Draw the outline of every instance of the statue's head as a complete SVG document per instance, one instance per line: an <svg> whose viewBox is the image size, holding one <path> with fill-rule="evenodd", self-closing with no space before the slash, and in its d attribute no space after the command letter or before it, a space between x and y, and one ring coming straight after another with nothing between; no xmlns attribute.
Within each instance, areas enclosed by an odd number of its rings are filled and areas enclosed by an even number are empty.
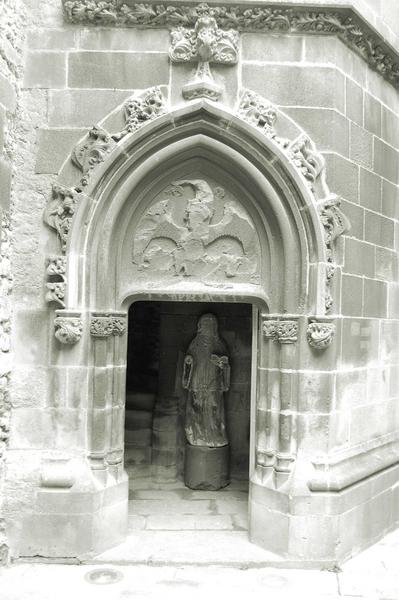
<svg viewBox="0 0 399 600"><path fill-rule="evenodd" d="M199 318L198 325L198 333L210 336L216 336L218 333L218 327L217 318L211 313L206 313Z"/></svg>

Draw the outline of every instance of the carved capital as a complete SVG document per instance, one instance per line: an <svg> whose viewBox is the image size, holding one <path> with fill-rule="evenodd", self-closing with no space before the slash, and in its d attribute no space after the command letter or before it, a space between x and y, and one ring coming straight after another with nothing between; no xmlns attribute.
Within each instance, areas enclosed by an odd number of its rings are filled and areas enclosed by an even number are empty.
<svg viewBox="0 0 399 600"><path fill-rule="evenodd" d="M126 330L126 316L123 314L115 314L107 313L100 315L93 315L90 324L90 333L93 337L102 338L108 337L112 335L116 336L120 336L124 334Z"/></svg>
<svg viewBox="0 0 399 600"><path fill-rule="evenodd" d="M55 336L61 343L71 345L76 343L81 339L83 331L83 324L81 319L79 313L67 313L56 310L56 317L54 321L55 332Z"/></svg>
<svg viewBox="0 0 399 600"><path fill-rule="evenodd" d="M277 337L277 332L278 320L270 319L266 319L263 321L262 328L263 334L265 338L270 339L276 339Z"/></svg>
<svg viewBox="0 0 399 600"><path fill-rule="evenodd" d="M298 337L298 324L297 320L280 320L277 325L277 329L276 336L278 343L284 344L293 343L297 341Z"/></svg>
<svg viewBox="0 0 399 600"><path fill-rule="evenodd" d="M334 323L330 321L328 322L311 319L308 325L307 330L307 340L310 346L318 350L322 350L326 348L331 344L334 337L336 328Z"/></svg>
<svg viewBox="0 0 399 600"><path fill-rule="evenodd" d="M50 227L56 231L60 239L62 252L65 253L69 231L72 223L72 219L75 212L77 201L77 191L72 188L68 188L54 183L52 190L52 199L48 204L44 213L44 222Z"/></svg>

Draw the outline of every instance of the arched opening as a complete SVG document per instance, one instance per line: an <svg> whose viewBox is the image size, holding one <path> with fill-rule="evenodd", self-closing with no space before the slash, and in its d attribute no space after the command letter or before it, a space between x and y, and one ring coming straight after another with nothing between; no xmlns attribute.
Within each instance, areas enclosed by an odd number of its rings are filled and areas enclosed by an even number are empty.
<svg viewBox="0 0 399 600"><path fill-rule="evenodd" d="M125 441L125 468L129 477L129 533L139 529L164 531L178 529L213 532L248 529L248 508L251 400L255 395L256 381L251 380L254 371L252 311L257 309L249 304L198 302L138 301L129 308L126 386ZM231 371L229 388L224 394L223 405L228 447L228 485L215 490L214 473L205 473L205 479L192 491L193 482L186 482L185 465L186 438L185 429L187 393L182 384L184 357L191 341L196 335L198 319L204 313L212 313L217 318L219 333L227 348Z"/></svg>
<svg viewBox="0 0 399 600"><path fill-rule="evenodd" d="M270 523L276 517L270 508L275 492L287 494L293 481L297 454L296 397L289 382L308 355L297 341L307 328L307 315L325 314L327 259L325 234L312 190L278 144L251 125L208 102L201 101L158 117L121 141L91 175L85 188L73 191L74 212L66 245L68 286L65 297L64 323L78 314L91 333L69 351L56 347L56 361L86 368L89 384L80 398L87 428L83 478L88 477L93 494L100 496L100 510L96 513L95 528L101 541L93 543L99 551L125 538L129 486L134 490L134 474L128 482L123 459L128 465L131 448L125 454L125 441L151 438L151 456L173 448L153 446L156 407L155 390L159 391L160 370L155 383L154 364L148 370L143 390L129 362L136 360L127 338L135 332L135 322L128 315L131 305L141 312L145 327L152 336L151 310L156 323L166 305L179 319L190 312L191 326L177 343L180 354L193 334L193 323L205 305L218 316L229 336L233 330L240 331L241 317L235 311L251 309L251 382L245 393L252 404L233 436L246 441L249 456L240 456L240 448L233 451L233 461L249 463L250 509L249 538L267 548L286 552L287 536L270 536ZM157 465L175 468L176 477L181 476L181 389L176 402L174 386L171 404L177 426L169 434L176 439L173 449L176 464ZM171 370L161 373L176 382L180 380L181 355ZM137 411L139 402L152 404L151 415L129 415L130 410ZM237 350L238 355L250 346L247 328L245 345ZM107 533L101 526L101 515L106 515ZM140 417L147 426L134 430ZM155 363L160 358L150 352L149 361ZM239 372L236 357L233 378ZM232 414L229 429L234 430Z"/></svg>

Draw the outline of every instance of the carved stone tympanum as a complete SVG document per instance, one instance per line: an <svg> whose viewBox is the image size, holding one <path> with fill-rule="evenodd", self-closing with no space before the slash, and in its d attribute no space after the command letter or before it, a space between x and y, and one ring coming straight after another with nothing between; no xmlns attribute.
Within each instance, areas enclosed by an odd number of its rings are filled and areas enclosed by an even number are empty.
<svg viewBox="0 0 399 600"><path fill-rule="evenodd" d="M228 484L228 440L226 430L224 402L223 394L230 388L230 366L226 347L218 332L217 318L212 314L206 314L201 316L198 322L198 333L189 346L185 357L182 383L184 388L188 390L186 407L185 430L187 442L185 472L185 481L187 486L196 489L217 489Z"/></svg>
<svg viewBox="0 0 399 600"><path fill-rule="evenodd" d="M225 190L220 187L213 188L206 180L200 179L176 181L161 194L161 199L150 207L139 222L134 239L133 248L133 262L136 266L138 278L145 277L149 270L157 272L160 279L183 278L194 276L203 281L248 281L255 284L259 282L259 264L260 248L257 233L246 211L233 200L227 197Z"/></svg>

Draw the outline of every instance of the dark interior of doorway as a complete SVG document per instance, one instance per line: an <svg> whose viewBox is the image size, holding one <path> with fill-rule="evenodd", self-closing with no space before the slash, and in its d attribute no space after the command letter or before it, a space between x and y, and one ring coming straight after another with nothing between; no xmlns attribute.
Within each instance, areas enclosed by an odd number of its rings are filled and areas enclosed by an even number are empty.
<svg viewBox="0 0 399 600"><path fill-rule="evenodd" d="M129 316L126 391L125 443L125 463L128 471L150 472L152 478L160 482L183 479L185 439L184 430L184 420L186 393L181 384L184 355L190 342L196 334L198 318L204 313L211 312L217 317L221 336L227 344L231 366L231 383L229 391L225 395L225 405L227 428L230 445L230 467L232 480L248 480L251 380L252 324L252 308L251 304L235 303L175 302L163 301L138 301L130 307Z"/></svg>

